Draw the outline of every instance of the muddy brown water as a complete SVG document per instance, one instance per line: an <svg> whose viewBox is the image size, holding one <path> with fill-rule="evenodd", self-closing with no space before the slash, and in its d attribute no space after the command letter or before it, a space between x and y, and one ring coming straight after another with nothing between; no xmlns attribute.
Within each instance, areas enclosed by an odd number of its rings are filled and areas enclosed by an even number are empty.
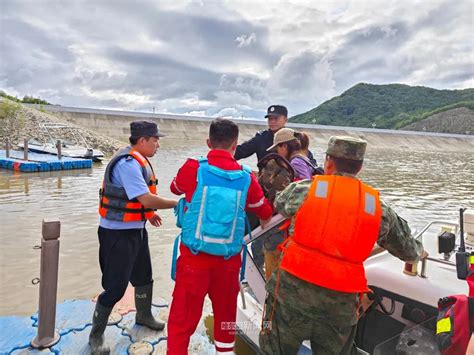
<svg viewBox="0 0 474 355"><path fill-rule="evenodd" d="M97 211L98 191L106 164L95 165L91 170L23 174L0 170L0 315L30 315L36 311L38 303L38 286L32 285L31 280L39 275L39 251L32 248L40 243L42 218L58 218L61 222L61 239L59 271L58 302L68 299L87 299L101 291L97 234L98 216ZM383 198L393 206L410 224L413 230L419 229L432 219L456 220L459 206L474 206L474 153L455 153L375 150L368 153L362 177L367 182L381 191ZM164 225L159 228L148 226L156 293L170 301L173 285L170 275L172 245L177 232L172 211L163 211ZM152 160L159 179L159 193L167 197L173 197L169 190L169 184L186 157L203 155L208 150L204 147L181 148L164 145ZM245 161L255 169L255 157ZM324 154L316 152L316 156L321 163Z"/></svg>

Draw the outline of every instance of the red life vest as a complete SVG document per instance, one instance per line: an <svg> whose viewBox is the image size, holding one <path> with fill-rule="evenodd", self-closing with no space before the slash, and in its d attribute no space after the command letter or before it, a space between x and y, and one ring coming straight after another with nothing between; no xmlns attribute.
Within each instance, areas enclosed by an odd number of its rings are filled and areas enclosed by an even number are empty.
<svg viewBox="0 0 474 355"><path fill-rule="evenodd" d="M438 307L438 312L436 335L439 349L442 355L450 355L465 354L471 337L472 332L474 332L474 298L463 295L454 295L439 300Z"/></svg>
<svg viewBox="0 0 474 355"><path fill-rule="evenodd" d="M131 200L128 198L124 187L111 183L112 171L116 163L120 160L129 157L134 159L141 165L143 177L148 186L150 193L156 194L157 188L157 181L153 170L147 158L142 155L131 147L128 147L119 151L112 159L109 163L106 169L102 186L99 193L100 199L99 213L101 217L116 221L129 222L144 221L152 217L154 213L154 209L144 207L136 198Z"/></svg>
<svg viewBox="0 0 474 355"><path fill-rule="evenodd" d="M470 297L474 298L474 253L471 252L471 254L469 258L469 270L468 275L466 279L468 283L469 291L469 297Z"/></svg>
<svg viewBox="0 0 474 355"><path fill-rule="evenodd" d="M316 285L341 292L356 293L368 291L363 263L369 256L378 237L382 213L379 192L355 178L332 175L321 175L313 177L313 182L306 199L296 215L295 228L293 236L289 238L284 250L280 268L299 278Z"/></svg>
<svg viewBox="0 0 474 355"><path fill-rule="evenodd" d="M442 355L450 355L465 354L471 337L474 330L474 256L472 253L469 259L470 268L467 279L469 287L469 296L463 295L458 295L446 297L439 300L438 305L438 311L436 335L439 349Z"/></svg>

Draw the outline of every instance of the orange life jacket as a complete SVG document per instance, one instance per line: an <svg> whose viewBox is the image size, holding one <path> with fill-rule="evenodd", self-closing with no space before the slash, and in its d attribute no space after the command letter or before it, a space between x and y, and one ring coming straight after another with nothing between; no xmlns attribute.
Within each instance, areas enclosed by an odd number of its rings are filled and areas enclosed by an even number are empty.
<svg viewBox="0 0 474 355"><path fill-rule="evenodd" d="M378 192L358 179L344 176L327 175L313 176L313 182L306 199L296 215L294 235L288 239L285 246L281 262L281 269L285 270L293 275L310 283L333 290L350 293L366 292L368 290L363 263L368 257L378 237L381 221L382 210Z"/></svg>
<svg viewBox="0 0 474 355"><path fill-rule="evenodd" d="M112 220L117 221L127 222L144 221L152 217L155 209L146 208L136 199L129 200L124 187L111 183L112 171L116 163L120 160L128 157L136 160L141 165L143 177L148 186L150 193L156 194L157 188L157 180L153 170L147 158L142 155L131 147L127 147L119 151L112 159L109 163L106 169L102 186L99 193L100 199L99 213L101 217Z"/></svg>

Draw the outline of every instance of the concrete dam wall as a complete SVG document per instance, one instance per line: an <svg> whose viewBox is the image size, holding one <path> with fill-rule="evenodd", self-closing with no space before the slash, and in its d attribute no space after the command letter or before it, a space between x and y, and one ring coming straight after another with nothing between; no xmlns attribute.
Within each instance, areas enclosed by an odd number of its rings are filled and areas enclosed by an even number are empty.
<svg viewBox="0 0 474 355"><path fill-rule="evenodd" d="M192 145L203 144L208 134L209 124L212 118L179 115L146 113L66 107L60 106L42 106L43 109L69 122L92 130L100 134L124 141L128 141L129 131L129 123L135 120L151 120L157 123L162 131L169 136L163 139L167 142L173 141L173 144L183 144ZM317 150L324 149L330 136L335 135L348 135L365 139L369 144L369 149L414 150L449 151L459 151L474 152L474 136L413 131L390 130L348 127L298 124L288 124L288 127L307 132L311 138L310 148ZM259 130L266 128L266 121L261 121L234 119L240 129L240 142L252 137Z"/></svg>

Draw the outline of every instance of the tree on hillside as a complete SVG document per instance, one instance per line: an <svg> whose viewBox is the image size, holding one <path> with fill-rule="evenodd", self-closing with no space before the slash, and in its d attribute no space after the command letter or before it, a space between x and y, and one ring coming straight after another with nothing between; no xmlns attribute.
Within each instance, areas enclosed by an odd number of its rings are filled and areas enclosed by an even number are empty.
<svg viewBox="0 0 474 355"><path fill-rule="evenodd" d="M21 104L4 99L0 101L0 136L4 140L13 136L17 138L19 131L24 125L25 121L24 117L20 113Z"/></svg>
<svg viewBox="0 0 474 355"><path fill-rule="evenodd" d="M36 104L43 105L52 105L49 102L38 97L39 98L37 98L33 96L25 95L21 100L16 97L12 96L8 94L4 91L0 89L0 96L15 102L22 103Z"/></svg>
<svg viewBox="0 0 474 355"><path fill-rule="evenodd" d="M32 96L25 95L23 98L22 102L25 103L36 104L45 105L49 105L51 104L47 101L40 98L36 98Z"/></svg>
<svg viewBox="0 0 474 355"><path fill-rule="evenodd" d="M338 96L333 98L321 104L317 107L309 111L290 118L292 122L310 123L345 126L370 127L374 125L378 128L397 128L417 120L428 113L446 106L474 100L474 89L452 90L439 90L426 87L398 84L376 85L364 83L359 83Z"/></svg>

